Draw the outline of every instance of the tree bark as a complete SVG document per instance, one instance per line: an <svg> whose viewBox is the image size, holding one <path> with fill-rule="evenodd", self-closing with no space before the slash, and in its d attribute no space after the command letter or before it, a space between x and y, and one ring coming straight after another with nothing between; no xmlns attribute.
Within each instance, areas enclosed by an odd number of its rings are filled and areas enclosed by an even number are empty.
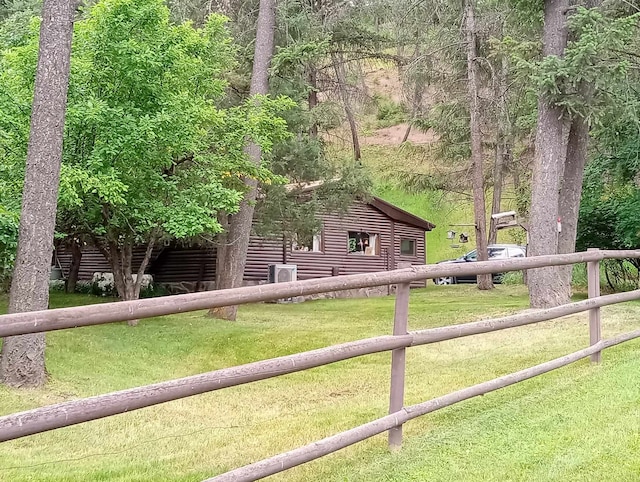
<svg viewBox="0 0 640 482"><path fill-rule="evenodd" d="M508 120L506 95L508 66L506 57L501 58L501 66L498 72L499 76L496 89L497 115L498 119L497 124L495 155L493 174L493 193L491 214L495 214L501 212L501 202L503 186L504 174L506 164L505 160L509 153L509 149L507 143ZM495 244L497 241L497 224L493 216L490 220L489 238L488 240L489 244Z"/></svg>
<svg viewBox="0 0 640 482"><path fill-rule="evenodd" d="M68 86L73 22L73 4L71 0L45 0L43 5L38 58L31 118L30 134L27 155L17 254L10 293L9 313L48 309L50 275L62 149ZM0 379L10 387L35 387L43 385L46 380L44 352L45 348L45 334L33 334L6 338L3 343L0 364Z"/></svg>
<svg viewBox="0 0 640 482"><path fill-rule="evenodd" d="M573 253L575 249L579 211L584 173L587 157L589 138L589 126L584 118L578 117L573 120L569 133L565 166L560 191L558 215L561 221L561 231L558 235L558 254ZM560 270L564 285L571 287L572 266L564 266Z"/></svg>
<svg viewBox="0 0 640 482"><path fill-rule="evenodd" d="M242 285L243 278L253 219L254 208L257 192L257 181L253 179L245 179L245 184L247 191L237 214L229 216L229 227L223 267L219 277L219 285L215 288L220 289L234 288ZM256 42L250 91L250 95L267 95L269 91L269 66L273 55L275 24L275 0L260 0L256 36ZM210 316L235 321L237 314L237 305L208 311ZM261 162L261 149L256 143L249 143L245 151L250 159L258 166Z"/></svg>
<svg viewBox="0 0 640 482"><path fill-rule="evenodd" d="M493 192L491 213L494 214L501 212L501 201L503 185L504 160L506 153L505 144L503 138L498 138L495 150L495 159L493 173ZM488 240L488 244L495 244L497 241L497 223L493 216L490 220L490 224Z"/></svg>
<svg viewBox="0 0 640 482"><path fill-rule="evenodd" d="M308 96L308 107L310 114L318 104L317 71L313 65L311 65L307 68L309 69L307 78L310 88ZM314 119L311 125L309 131L309 136L315 140L318 136L318 126Z"/></svg>
<svg viewBox="0 0 640 482"><path fill-rule="evenodd" d="M413 89L411 101L411 113L407 128L400 144L407 142L414 123L420 114L426 82L422 81L416 73L413 82ZM421 48L419 33L416 33L416 41L413 56L413 60L416 61L420 56L420 46ZM414 68L418 69L418 65Z"/></svg>
<svg viewBox="0 0 640 482"><path fill-rule="evenodd" d="M478 261L484 261L488 260L486 229L486 210L484 188L482 135L480 128L480 108L478 94L479 90L477 68L477 45L474 0L465 0L465 23L467 51L468 94L469 100L471 142L471 157L473 168L473 192L477 257ZM488 290L493 288L492 278L490 274L485 275L478 275L478 288L482 290Z"/></svg>
<svg viewBox="0 0 640 482"><path fill-rule="evenodd" d="M75 291L78 279L80 266L81 266L82 254L82 250L80 242L76 239L72 239L69 246L70 246L72 257L69 272L67 278L65 282L65 293L74 293Z"/></svg>
<svg viewBox="0 0 640 482"><path fill-rule="evenodd" d="M402 141L401 139L401 144L405 143L408 139L411 131L412 129L412 125L411 121L410 121L407 126L407 130L406 128L405 133L403 136Z"/></svg>
<svg viewBox="0 0 640 482"><path fill-rule="evenodd" d="M538 101L538 120L535 145L534 168L533 172L528 254L531 256L556 254L558 247L558 213L560 182L563 172L566 155L566 144L564 135L565 113L563 108L552 104L545 96L541 95ZM528 284L531 308L546 308L561 305L570 299L570 286L566 285L559 270L553 267L530 270ZM543 35L543 55L547 56L551 55L562 56L567 43L566 15L570 4L569 0L545 0L545 11Z"/></svg>
<svg viewBox="0 0 640 482"><path fill-rule="evenodd" d="M216 290L220 286L222 282L221 280L222 274L225 268L224 261L226 258L226 254L228 242L229 215L225 212L218 212L218 220L223 229L223 231L216 236L216 254L215 277L215 284Z"/></svg>
<svg viewBox="0 0 640 482"><path fill-rule="evenodd" d="M587 160L589 140L589 125L584 117L577 116L572 119L568 137L566 158L559 196L558 217L561 221L561 230L558 236L558 254L574 253L577 234L577 228L585 165ZM569 296L571 295L572 267L568 266L558 267L563 286L568 286ZM592 88L589 84L582 82L577 88L585 99L591 98ZM582 2L586 8L594 8L600 6L602 0L587 0Z"/></svg>
<svg viewBox="0 0 640 482"><path fill-rule="evenodd" d="M357 125L348 92L346 86L346 74L344 68L344 60L341 55L340 55L332 51L331 55L335 70L338 87L351 133L354 158L356 162L360 162L361 158L361 152L358 133L357 129Z"/></svg>
<svg viewBox="0 0 640 482"><path fill-rule="evenodd" d="M136 274L136 278L134 288L136 295L136 299L139 298L142 283L144 274L146 269L149 264L155 244L155 239L153 236L149 241L145 250L145 254Z"/></svg>
<svg viewBox="0 0 640 482"><path fill-rule="evenodd" d="M108 242L106 246L98 241L96 244L109 264L114 278L114 285L120 299L124 301L136 300L139 299L142 281L145 271L151 259L152 252L155 245L155 238L152 237L147 245L144 257L136 273L136 278L133 277L133 240L127 240L121 245L113 241ZM140 320L128 320L129 326L136 326Z"/></svg>

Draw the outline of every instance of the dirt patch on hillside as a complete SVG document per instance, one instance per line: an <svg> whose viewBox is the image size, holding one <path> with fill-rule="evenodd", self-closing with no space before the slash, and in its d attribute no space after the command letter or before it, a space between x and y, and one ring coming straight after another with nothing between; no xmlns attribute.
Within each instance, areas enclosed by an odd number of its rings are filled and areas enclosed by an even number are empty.
<svg viewBox="0 0 640 482"><path fill-rule="evenodd" d="M403 123L398 125L376 130L372 135L363 137L361 142L365 145L399 145L402 141L409 124ZM427 144L435 142L437 139L437 135L431 130L424 132L414 128L412 128L407 141L416 144Z"/></svg>
<svg viewBox="0 0 640 482"><path fill-rule="evenodd" d="M388 97L397 103L403 103L403 86L398 73L397 69L385 68L376 68L378 69L370 70L365 72L365 84L370 95L378 94L383 95Z"/></svg>

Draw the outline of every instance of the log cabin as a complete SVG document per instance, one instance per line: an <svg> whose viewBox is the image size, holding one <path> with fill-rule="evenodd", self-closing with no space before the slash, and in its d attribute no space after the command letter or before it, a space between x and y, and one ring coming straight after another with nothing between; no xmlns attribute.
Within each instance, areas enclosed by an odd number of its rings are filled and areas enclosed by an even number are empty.
<svg viewBox="0 0 640 482"><path fill-rule="evenodd" d="M435 228L433 224L377 197L372 197L367 201L355 201L343 215L329 213L322 215L322 231L309 239L286 240L283 236L265 237L251 236L244 276L245 285L296 279L306 279L340 275L382 271L396 268L400 262L408 262L415 265L426 263L426 233ZM166 286L172 294L215 289L216 247L182 246L169 245L155 250L147 272L153 275L154 282ZM83 253L79 276L79 280L91 280L94 272L110 272L109 265L97 249L85 246ZM62 248L56 253L63 272L67 274L72 256ZM141 247L134 255L134 267L139 264L145 251ZM423 281L412 286L425 286Z"/></svg>

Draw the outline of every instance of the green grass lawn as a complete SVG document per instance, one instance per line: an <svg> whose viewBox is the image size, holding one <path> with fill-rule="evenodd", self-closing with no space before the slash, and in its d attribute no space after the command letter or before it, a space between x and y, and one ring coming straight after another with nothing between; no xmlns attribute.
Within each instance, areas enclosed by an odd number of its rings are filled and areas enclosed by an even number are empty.
<svg viewBox="0 0 640 482"><path fill-rule="evenodd" d="M639 343L634 341L605 351L601 366L592 366L586 361L409 422L405 427L405 444L399 453L388 453L383 435L272 478L287 481L412 481L637 480L640 473L640 370ZM195 481L279 453L380 417L387 413L390 355L385 352L295 374L207 394L6 443L0 448L0 481ZM122 323L48 333L47 365L52 379L45 390L19 391L0 388L0 414L67 400L391 332L393 298L357 300L326 300L293 305L260 304L242 307L236 324L209 319L201 312L143 320L137 328ZM413 404L577 350L589 344L585 315L408 350L407 404ZM431 287L411 292L410 325L412 329L440 326L514 312L527 306L526 292L522 286L501 286L489 293L477 291L473 286ZM640 327L640 303L604 309L604 336L609 336ZM100 302L99 298L53 294L52 306Z"/></svg>

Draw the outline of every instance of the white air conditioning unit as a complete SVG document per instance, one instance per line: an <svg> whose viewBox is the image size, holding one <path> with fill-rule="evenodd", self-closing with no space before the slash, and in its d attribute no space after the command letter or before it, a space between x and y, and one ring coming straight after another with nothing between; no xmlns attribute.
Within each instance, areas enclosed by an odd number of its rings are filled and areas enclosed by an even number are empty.
<svg viewBox="0 0 640 482"><path fill-rule="evenodd" d="M270 264L268 274L268 283L277 283L288 282L297 280L297 265L287 264Z"/></svg>

